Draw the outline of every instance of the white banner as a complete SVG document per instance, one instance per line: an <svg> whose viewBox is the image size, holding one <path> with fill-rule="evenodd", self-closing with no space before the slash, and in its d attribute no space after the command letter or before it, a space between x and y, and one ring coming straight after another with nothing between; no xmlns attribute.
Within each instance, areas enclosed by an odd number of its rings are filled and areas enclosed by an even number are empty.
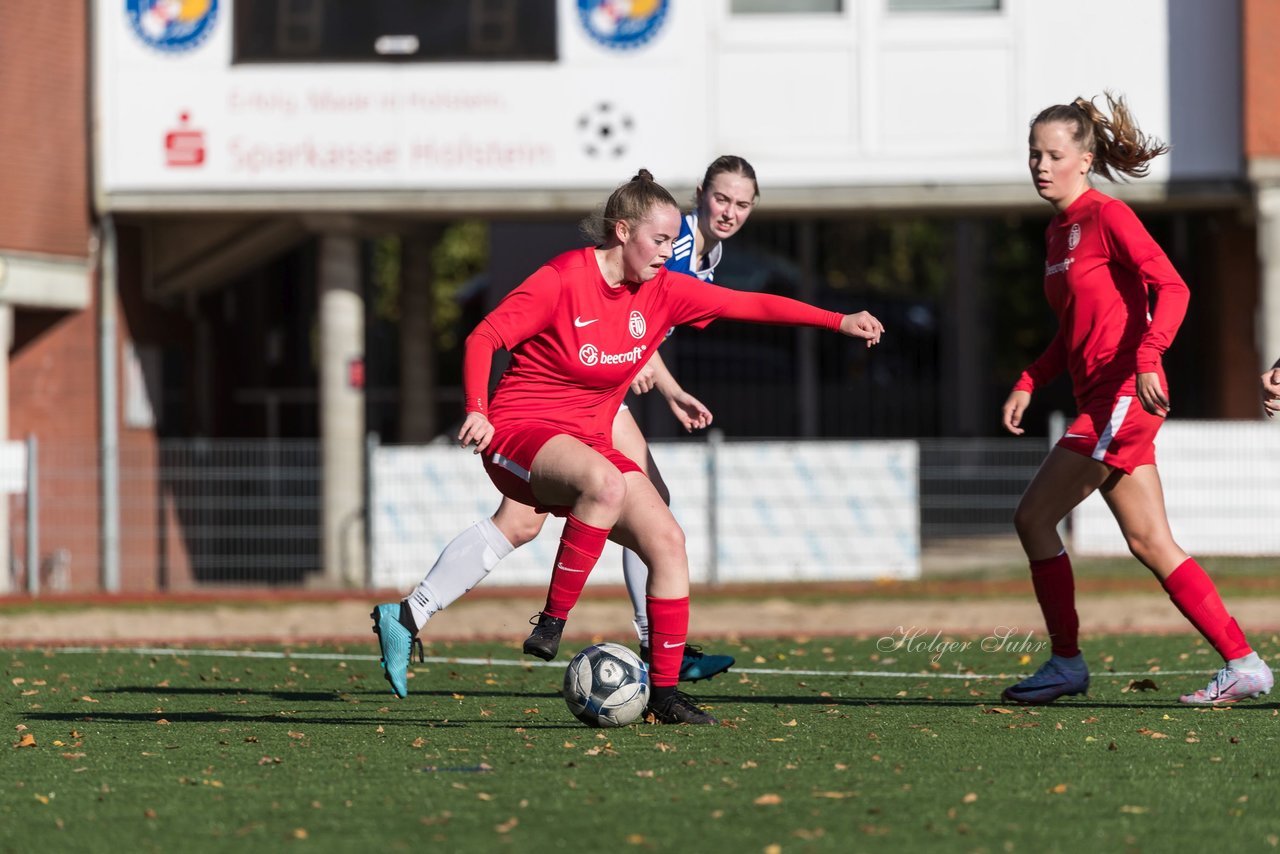
<svg viewBox="0 0 1280 854"><path fill-rule="evenodd" d="M1230 421L1173 422L1163 425L1156 439L1157 461L1173 536L1180 546L1193 555L1263 555L1280 553L1280 428L1270 423ZM1100 494L1093 494L1071 516L1071 549L1080 555L1120 555L1129 553L1112 514Z"/></svg>
<svg viewBox="0 0 1280 854"><path fill-rule="evenodd" d="M750 442L721 444L717 455L719 536L718 577L721 582L917 578L921 572L918 496L918 447L911 441L880 442ZM421 580L445 546L466 527L492 514L500 500L476 456L449 445L377 447L370 465L372 484L372 585L408 591ZM707 582L711 573L708 444L656 443L652 451L672 495L672 510L685 532L692 582ZM503 561L489 583L537 586L547 584L563 521L551 517L541 536ZM589 583L622 584L620 548L609 543Z"/></svg>

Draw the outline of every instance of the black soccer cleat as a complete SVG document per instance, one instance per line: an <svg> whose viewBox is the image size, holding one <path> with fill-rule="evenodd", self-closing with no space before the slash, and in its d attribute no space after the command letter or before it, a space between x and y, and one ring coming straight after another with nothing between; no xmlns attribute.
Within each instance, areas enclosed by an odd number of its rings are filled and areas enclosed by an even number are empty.
<svg viewBox="0 0 1280 854"><path fill-rule="evenodd" d="M696 700L688 694L675 690L663 699L651 699L645 711L646 717L652 715L655 722L665 724L676 724L685 723L699 725L719 725L719 720L699 707Z"/></svg>
<svg viewBox="0 0 1280 854"><path fill-rule="evenodd" d="M564 619L556 618L543 613L539 613L529 620L534 625L534 629L523 645L523 652L549 662L556 657L565 623Z"/></svg>

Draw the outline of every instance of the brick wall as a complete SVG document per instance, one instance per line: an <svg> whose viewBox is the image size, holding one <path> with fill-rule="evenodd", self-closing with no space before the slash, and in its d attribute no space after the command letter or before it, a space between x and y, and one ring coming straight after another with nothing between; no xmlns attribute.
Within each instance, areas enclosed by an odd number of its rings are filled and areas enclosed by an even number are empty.
<svg viewBox="0 0 1280 854"><path fill-rule="evenodd" d="M0 185L4 193L4 204L0 206L0 251L7 249L86 258L90 231L88 168L86 45L88 3L82 2L0 2L0 55L3 59L3 83L0 87Z"/></svg>

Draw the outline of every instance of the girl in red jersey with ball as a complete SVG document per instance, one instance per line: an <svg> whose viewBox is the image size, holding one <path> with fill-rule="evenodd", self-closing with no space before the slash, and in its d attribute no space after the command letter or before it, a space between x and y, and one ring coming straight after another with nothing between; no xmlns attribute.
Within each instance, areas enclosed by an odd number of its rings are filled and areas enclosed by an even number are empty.
<svg viewBox="0 0 1280 854"><path fill-rule="evenodd" d="M1225 664L1206 688L1180 697L1183 703L1212 706L1269 693L1274 678L1224 606L1210 577L1175 543L1169 527L1155 457L1154 438L1170 407L1161 359L1185 316L1189 289L1129 206L1090 187L1089 175L1141 177L1167 147L1141 133L1123 101L1107 94L1109 118L1087 99L1045 109L1031 122L1029 165L1038 194L1058 212L1046 230L1045 294L1061 325L1048 348L1021 376L1003 407L1003 426L1016 435L1033 392L1066 370L1070 375L1079 413L1028 486L1015 513L1015 527L1031 565L1032 582L1051 638L1052 657L1032 676L1002 692L1006 700L1043 705L1061 696L1086 693L1089 673L1079 646L1071 564L1057 531L1057 524L1095 489L1100 491L1120 526L1131 552L1158 578L1175 605L1224 659Z"/></svg>
<svg viewBox="0 0 1280 854"><path fill-rule="evenodd" d="M467 338L464 360L465 419L458 440L477 446L491 480L507 498L566 517L545 606L524 650L550 660L556 653L564 624L608 538L636 551L650 570L648 604L651 692L648 710L659 722L713 724L718 721L676 688L688 631L688 565L683 533L660 495L635 462L613 448L612 421L628 388L673 325L703 327L718 318L826 328L876 344L884 327L867 312L844 316L786 298L717 287L665 267L680 231L680 211L674 199L643 170L614 192L604 207L605 243L555 257L504 298ZM510 350L511 359L490 401L488 383L492 356L497 349Z"/></svg>

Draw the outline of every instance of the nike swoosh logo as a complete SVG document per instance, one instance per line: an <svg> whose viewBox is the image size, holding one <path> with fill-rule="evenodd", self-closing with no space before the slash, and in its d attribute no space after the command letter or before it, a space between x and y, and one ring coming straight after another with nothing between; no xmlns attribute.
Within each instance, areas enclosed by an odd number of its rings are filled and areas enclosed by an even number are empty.
<svg viewBox="0 0 1280 854"><path fill-rule="evenodd" d="M583 573L585 570L571 568L566 566L562 563L558 562L556 565L556 568L563 571L579 573Z"/></svg>
<svg viewBox="0 0 1280 854"><path fill-rule="evenodd" d="M580 316L575 318L574 323L575 327L585 327L596 322L600 319L598 318L583 321Z"/></svg>
<svg viewBox="0 0 1280 854"><path fill-rule="evenodd" d="M663 647L668 649L675 648L680 648L685 645L681 643L664 642Z"/></svg>

